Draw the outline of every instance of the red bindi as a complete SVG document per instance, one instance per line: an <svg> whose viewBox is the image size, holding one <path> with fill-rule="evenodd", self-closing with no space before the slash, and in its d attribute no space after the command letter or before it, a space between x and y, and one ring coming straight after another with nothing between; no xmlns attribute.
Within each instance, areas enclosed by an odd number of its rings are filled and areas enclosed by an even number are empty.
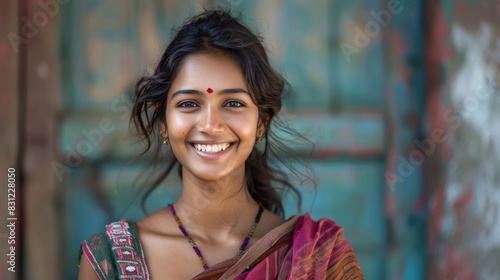
<svg viewBox="0 0 500 280"><path fill-rule="evenodd" d="M210 88L208 88L207 91L209 94L213 92L214 91Z"/></svg>

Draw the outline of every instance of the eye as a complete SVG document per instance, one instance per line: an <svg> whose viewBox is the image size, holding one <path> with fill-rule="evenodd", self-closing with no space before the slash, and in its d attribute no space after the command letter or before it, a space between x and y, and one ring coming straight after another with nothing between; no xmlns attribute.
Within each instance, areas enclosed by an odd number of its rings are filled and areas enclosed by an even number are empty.
<svg viewBox="0 0 500 280"><path fill-rule="evenodd" d="M197 104L195 102L191 101L185 101L180 103L176 106L179 108L193 108L197 106Z"/></svg>
<svg viewBox="0 0 500 280"><path fill-rule="evenodd" d="M228 107L234 107L236 108L241 107L245 107L245 104L241 102L233 100L226 103L227 108Z"/></svg>

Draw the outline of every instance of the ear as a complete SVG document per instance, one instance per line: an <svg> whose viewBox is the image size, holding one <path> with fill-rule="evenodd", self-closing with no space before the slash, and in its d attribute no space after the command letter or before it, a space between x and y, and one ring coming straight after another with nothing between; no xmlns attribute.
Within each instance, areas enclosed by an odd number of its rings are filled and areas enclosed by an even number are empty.
<svg viewBox="0 0 500 280"><path fill-rule="evenodd" d="M262 136L264 133L266 129L267 123L267 118L262 117L260 118L259 119L257 129L257 134L258 136Z"/></svg>
<svg viewBox="0 0 500 280"><path fill-rule="evenodd" d="M166 129L164 124L161 120L160 123L160 131L163 131L161 130L166 131Z"/></svg>

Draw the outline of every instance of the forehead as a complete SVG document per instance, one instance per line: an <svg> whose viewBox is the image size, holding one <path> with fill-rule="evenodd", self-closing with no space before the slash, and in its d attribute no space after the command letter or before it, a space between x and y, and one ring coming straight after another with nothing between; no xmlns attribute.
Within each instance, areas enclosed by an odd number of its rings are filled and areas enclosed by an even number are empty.
<svg viewBox="0 0 500 280"><path fill-rule="evenodd" d="M170 92L180 89L188 88L190 89L205 90L209 88L217 89L234 88L238 87L243 89L248 90L246 83L245 77L241 68L235 60L230 56L221 52L216 52L212 53L200 53L192 54L186 57L180 67L175 79L174 80Z"/></svg>

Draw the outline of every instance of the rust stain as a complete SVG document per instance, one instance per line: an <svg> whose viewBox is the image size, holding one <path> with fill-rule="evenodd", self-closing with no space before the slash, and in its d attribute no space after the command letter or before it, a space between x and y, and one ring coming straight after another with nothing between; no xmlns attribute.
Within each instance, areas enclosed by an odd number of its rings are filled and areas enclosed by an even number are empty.
<svg viewBox="0 0 500 280"><path fill-rule="evenodd" d="M446 256L445 261L443 265L441 279L451 279L470 280L474 280L478 279L472 267L474 263L474 258L473 254L469 253L461 253L455 249L449 248L446 252Z"/></svg>
<svg viewBox="0 0 500 280"><path fill-rule="evenodd" d="M465 207L469 205L473 198L474 191L471 187L470 189L468 189L463 192L456 198L455 199L453 203L453 209L455 210Z"/></svg>

